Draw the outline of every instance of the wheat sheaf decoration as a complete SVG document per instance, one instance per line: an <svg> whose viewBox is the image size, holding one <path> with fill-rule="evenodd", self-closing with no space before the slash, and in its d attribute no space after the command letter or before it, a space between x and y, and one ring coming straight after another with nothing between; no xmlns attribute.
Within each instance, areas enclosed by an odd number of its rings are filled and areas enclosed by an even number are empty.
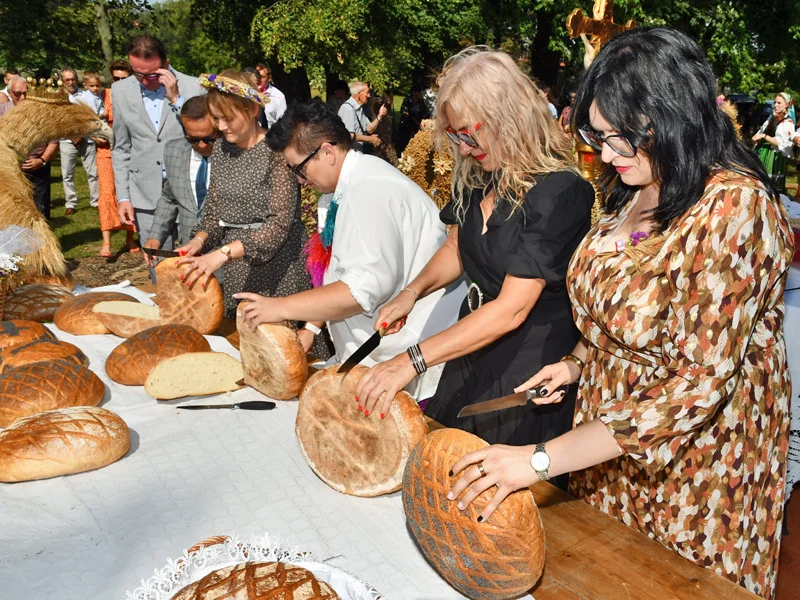
<svg viewBox="0 0 800 600"><path fill-rule="evenodd" d="M441 210L450 200L452 175L454 164L452 157L436 150L434 140L434 121L429 119L422 122L421 128L410 141L400 158L398 168L422 188L432 199Z"/></svg>

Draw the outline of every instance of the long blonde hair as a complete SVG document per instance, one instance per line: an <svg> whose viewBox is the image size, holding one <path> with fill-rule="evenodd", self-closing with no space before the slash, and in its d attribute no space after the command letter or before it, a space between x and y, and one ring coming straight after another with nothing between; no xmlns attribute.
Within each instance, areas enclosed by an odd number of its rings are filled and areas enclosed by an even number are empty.
<svg viewBox="0 0 800 600"><path fill-rule="evenodd" d="M464 50L448 59L440 76L436 105L435 135L438 149L452 152L454 160L452 191L457 217L462 223L467 198L471 189L495 187L498 200L511 203L512 215L523 203L525 195L535 184L534 176L566 170L580 174L572 150L572 140L566 136L550 113L547 102L538 86L523 73L508 54L477 45ZM488 174L474 158L461 156L444 132L449 125L446 113L448 107L473 125L481 122L481 129L475 134L483 147L491 152L498 167Z"/></svg>

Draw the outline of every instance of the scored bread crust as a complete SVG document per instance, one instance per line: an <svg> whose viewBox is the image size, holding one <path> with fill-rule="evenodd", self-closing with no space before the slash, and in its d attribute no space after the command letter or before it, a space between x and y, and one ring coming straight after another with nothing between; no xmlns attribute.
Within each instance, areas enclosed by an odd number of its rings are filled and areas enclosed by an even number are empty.
<svg viewBox="0 0 800 600"><path fill-rule="evenodd" d="M130 434L127 426L121 417L110 411L97 407L71 407L44 412L36 415L19 419L0 433L0 482L13 482L26 481L82 472L103 467L117 460L126 454L130 447Z"/></svg>
<svg viewBox="0 0 800 600"><path fill-rule="evenodd" d="M105 301L97 304L93 307L93 311L104 326L113 334L119 337L128 338L147 329L158 326L160 323L158 307L139 303L115 301Z"/></svg>
<svg viewBox="0 0 800 600"><path fill-rule="evenodd" d="M241 311L237 309L237 330L239 334L239 349L243 366L245 383L274 400L290 400L296 398L303 388L308 374L308 364L303 346L299 341L295 330L286 323L262 324L257 327L256 331L252 331L242 317Z"/></svg>
<svg viewBox="0 0 800 600"><path fill-rule="evenodd" d="M70 290L60 285L35 284L21 286L15 289L6 300L4 312L0 317L6 320L27 320L41 322L52 322L55 312L64 302L73 297Z"/></svg>
<svg viewBox="0 0 800 600"><path fill-rule="evenodd" d="M186 264L177 266L178 257L161 260L156 267L157 285L156 301L159 307L161 324L181 324L191 326L202 334L213 334L219 327L224 317L224 301L221 286L215 277L210 277L205 289L197 282L189 289L180 278L188 267Z"/></svg>
<svg viewBox="0 0 800 600"><path fill-rule="evenodd" d="M42 340L47 340L56 341L55 335L41 323L27 320L7 320L5 321L0 321L0 352L35 341Z"/></svg>
<svg viewBox="0 0 800 600"><path fill-rule="evenodd" d="M404 391L398 392L384 420L377 414L367 417L356 409L355 385L367 369L357 365L345 377L337 372L338 365L317 372L309 379L300 396L296 424L296 433L302 452L312 470L328 485L339 492L360 497L372 497L400 490L405 465L412 449L428 432L423 413L411 396Z"/></svg>
<svg viewBox="0 0 800 600"><path fill-rule="evenodd" d="M102 402L105 391L105 385L93 372L84 366L63 359L59 360L31 364L12 369L0 376L0 428L7 427L17 419L50 410L75 406L97 406Z"/></svg>
<svg viewBox="0 0 800 600"><path fill-rule="evenodd" d="M229 354L222 352L196 352L177 355L158 363L148 375L145 382L145 390L151 397L161 400L168 400L190 396L203 396L223 393L240 389L243 376L241 363Z"/></svg>
<svg viewBox="0 0 800 600"><path fill-rule="evenodd" d="M449 476L453 465L466 454L490 446L487 442L470 433L456 429L440 429L430 433L415 447L408 461L404 475L402 497L408 528L423 554L449 584L466 597L481 600L502 600L519 597L530 590L539 579L544 568L545 550L545 536L540 514L530 490L525 488L509 494L487 520L481 523L476 520L498 490L494 485L478 495L465 510L459 510L456 501L447 500L447 494L464 473Z"/></svg>
<svg viewBox="0 0 800 600"><path fill-rule="evenodd" d="M125 385L144 385L148 375L159 362L172 357L189 352L206 352L211 350L209 343L201 334L191 327L184 325L161 325L143 331L131 337L117 346L109 355L105 364L106 373L112 381Z"/></svg>
<svg viewBox="0 0 800 600"><path fill-rule="evenodd" d="M172 597L172 600L339 600L339 595L325 582L319 579L311 572L297 565L283 562L248 562L226 567L213 571L197 581L185 587Z"/></svg>
<svg viewBox="0 0 800 600"><path fill-rule="evenodd" d="M134 297L118 292L87 292L87 293L76 296L64 302L54 315L54 323L61 331L75 335L106 334L110 331L102 324L97 315L93 312L93 308L97 303L105 301L120 301L139 302Z"/></svg>
<svg viewBox="0 0 800 600"><path fill-rule="evenodd" d="M83 366L89 366L89 359L78 347L68 342L56 340L36 340L27 344L6 349L0 353L0 374L5 373L12 369L35 363L46 362L60 359L64 359Z"/></svg>

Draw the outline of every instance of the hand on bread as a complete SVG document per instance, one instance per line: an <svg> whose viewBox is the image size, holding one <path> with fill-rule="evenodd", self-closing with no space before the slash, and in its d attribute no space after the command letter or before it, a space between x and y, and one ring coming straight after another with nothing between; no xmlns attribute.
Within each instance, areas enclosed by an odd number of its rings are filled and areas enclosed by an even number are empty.
<svg viewBox="0 0 800 600"><path fill-rule="evenodd" d="M492 498L478 518L480 522L486 521L508 495L515 491L534 485L539 479L530 462L534 450L534 446L509 446L496 444L467 454L453 465L450 475L455 476L464 473L449 492L447 498L451 500L458 500L457 507L464 511L476 497L493 486L498 486ZM483 474L477 465L482 464Z"/></svg>
<svg viewBox="0 0 800 600"><path fill-rule="evenodd" d="M356 386L356 400L366 416L377 412L383 419L388 412L395 395L413 380L417 374L407 353L403 353L389 360L374 366L360 379Z"/></svg>
<svg viewBox="0 0 800 600"><path fill-rule="evenodd" d="M243 318L251 330L255 331L258 326L263 323L272 323L284 321L286 317L283 313L283 304L281 298L277 298L265 297L254 293L242 292L233 295L234 299L246 301L241 304L240 310Z"/></svg>
<svg viewBox="0 0 800 600"><path fill-rule="evenodd" d="M228 259L224 254L217 250L202 256L189 256L180 259L175 263L178 267L185 264L189 266L182 273L181 278L187 287L192 287L197 281L205 288L210 278L213 277L214 272L223 266Z"/></svg>

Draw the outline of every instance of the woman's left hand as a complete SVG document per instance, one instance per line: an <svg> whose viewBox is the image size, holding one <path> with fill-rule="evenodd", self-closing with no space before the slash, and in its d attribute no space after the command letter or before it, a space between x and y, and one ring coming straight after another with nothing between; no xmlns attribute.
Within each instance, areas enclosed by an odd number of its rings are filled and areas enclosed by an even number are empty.
<svg viewBox="0 0 800 600"><path fill-rule="evenodd" d="M244 292L232 295L235 299L247 301L241 305L240 309L244 320L253 332L262 323L273 323L286 320L282 313L282 298L265 297L254 293Z"/></svg>
<svg viewBox="0 0 800 600"><path fill-rule="evenodd" d="M453 465L451 473L453 477L463 472L462 476L449 492L447 498L451 500L459 499L457 506L461 510L465 510L475 498L491 487L496 485L498 489L479 517L480 522L486 521L506 497L515 491L526 488L538 482L539 478L530 463L533 450L532 446L517 446L493 445L465 455ZM484 476L479 469L478 464L482 464Z"/></svg>
<svg viewBox="0 0 800 600"><path fill-rule="evenodd" d="M194 283L199 281L201 285L205 288L209 280L215 271L222 267L228 259L222 252L216 250L208 254L199 257L178 259L177 265L185 264L189 265L181 277L187 287L192 287Z"/></svg>
<svg viewBox="0 0 800 600"><path fill-rule="evenodd" d="M374 366L360 379L356 386L356 400L359 404L364 406L364 413L366 417L371 413L378 411L383 419L388 412L395 395L413 380L418 375L407 354L403 353L389 360Z"/></svg>

